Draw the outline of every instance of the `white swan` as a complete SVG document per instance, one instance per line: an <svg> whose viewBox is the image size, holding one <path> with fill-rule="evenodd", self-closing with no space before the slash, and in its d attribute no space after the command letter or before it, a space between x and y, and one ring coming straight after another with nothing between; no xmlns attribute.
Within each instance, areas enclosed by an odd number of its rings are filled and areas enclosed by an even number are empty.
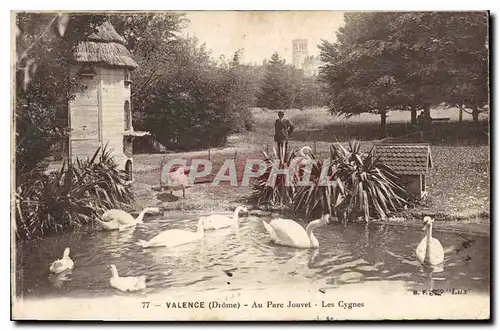
<svg viewBox="0 0 500 331"><path fill-rule="evenodd" d="M124 292L129 291L136 291L141 290L146 288L146 276L138 276L120 277L118 273L117 269L115 265L112 264L108 267L111 269L112 275L110 279L110 286Z"/></svg>
<svg viewBox="0 0 500 331"><path fill-rule="evenodd" d="M172 247L181 245L189 243L200 239L204 237L204 231L203 220L199 219L197 226L197 231L195 232L183 230L176 229L172 229L164 231L159 234L148 241L142 240L138 240L137 245L138 245L144 248L153 247Z"/></svg>
<svg viewBox="0 0 500 331"><path fill-rule="evenodd" d="M143 219L146 213L157 213L160 211L158 207L145 207L140 213L137 218L134 219L129 213L119 209L111 209L105 212L101 217L101 219L95 218L102 226L106 230L123 230L134 226L138 224L143 223Z"/></svg>
<svg viewBox="0 0 500 331"><path fill-rule="evenodd" d="M436 265L441 264L444 260L444 250L441 244L438 239L432 237L432 224L434 220L428 216L424 216L424 225L423 229L426 230L426 234L416 249L416 255L419 261L424 264Z"/></svg>
<svg viewBox="0 0 500 331"><path fill-rule="evenodd" d="M264 226L274 242L279 245L300 248L315 248L319 247L319 240L314 236L313 231L316 227L328 224L330 219L330 214L325 214L319 219L310 222L305 229L298 223L290 219L281 219L283 218L274 219L269 223L263 221Z"/></svg>
<svg viewBox="0 0 500 331"><path fill-rule="evenodd" d="M67 270L70 270L74 268L74 263L70 257L69 256L70 252L70 248L66 247L64 251L62 259L57 260L52 263L49 269L50 272L57 274L59 274Z"/></svg>
<svg viewBox="0 0 500 331"><path fill-rule="evenodd" d="M199 217L203 222L203 226L205 230L209 230L218 229L229 227L233 225L239 225L239 212L248 212L247 208L243 206L238 206L235 210L232 216L228 215L215 214L207 216Z"/></svg>

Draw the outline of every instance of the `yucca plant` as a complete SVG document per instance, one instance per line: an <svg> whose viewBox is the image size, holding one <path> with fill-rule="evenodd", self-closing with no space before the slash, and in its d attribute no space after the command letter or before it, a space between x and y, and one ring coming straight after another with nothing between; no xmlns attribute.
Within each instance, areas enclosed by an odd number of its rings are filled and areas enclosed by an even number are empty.
<svg viewBox="0 0 500 331"><path fill-rule="evenodd" d="M16 231L19 238L31 238L44 235L51 232L58 232L93 222L96 216L100 215L109 208L117 208L126 209L132 201L132 194L129 187L125 185L126 179L125 173L118 169L109 151L104 148L100 154L100 147L95 153L92 158L84 161L78 159L74 162L64 162L57 174L45 175L39 168L24 178L22 183L18 183L16 198Z"/></svg>
<svg viewBox="0 0 500 331"><path fill-rule="evenodd" d="M331 152L332 163L337 165L338 170L338 174L346 190L346 198L339 206L339 210L343 213L348 220L352 220L361 215L367 222L372 214L385 220L390 211L396 211L403 206L406 202L402 197L406 194L404 189L398 183L398 177L392 170L375 157L373 146L367 154L361 153L361 144L357 141L349 142L349 150L345 149L342 145L338 144L332 145Z"/></svg>
<svg viewBox="0 0 500 331"><path fill-rule="evenodd" d="M269 156L266 152L262 151L266 165L266 169L264 173L258 177L256 181L253 185L253 197L257 202L258 205L267 204L274 206L282 206L292 202L299 176L298 172L290 167L296 167L296 162L295 161L297 156L295 152L289 152L289 148L285 148L281 156L273 145L273 154ZM290 175L288 186L286 180L286 175L282 174L277 174L274 182L270 181L270 178L274 171L279 169L280 170L289 170Z"/></svg>
<svg viewBox="0 0 500 331"><path fill-rule="evenodd" d="M309 163L302 166L299 174L301 181L298 185L293 199L294 211L298 213L303 213L306 218L317 217L326 212L335 216L335 208L343 201L345 193L344 186L338 175L339 168L337 164L333 164L328 159L324 161L316 160L312 154Z"/></svg>

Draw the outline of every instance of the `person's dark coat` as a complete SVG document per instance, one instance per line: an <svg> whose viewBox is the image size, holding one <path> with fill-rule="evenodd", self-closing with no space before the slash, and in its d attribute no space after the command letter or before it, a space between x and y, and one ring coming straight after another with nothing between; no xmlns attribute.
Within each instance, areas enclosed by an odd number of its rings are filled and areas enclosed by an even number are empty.
<svg viewBox="0 0 500 331"><path fill-rule="evenodd" d="M276 142L280 142L287 141L289 137L289 135L293 132L294 128L293 124L287 119L285 118L281 120L279 119L278 118L275 122L275 134L274 139Z"/></svg>

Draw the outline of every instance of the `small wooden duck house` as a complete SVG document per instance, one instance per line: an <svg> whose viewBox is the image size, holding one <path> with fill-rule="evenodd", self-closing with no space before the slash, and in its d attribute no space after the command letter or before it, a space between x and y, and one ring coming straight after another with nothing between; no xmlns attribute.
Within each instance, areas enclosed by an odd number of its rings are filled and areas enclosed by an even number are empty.
<svg viewBox="0 0 500 331"><path fill-rule="evenodd" d="M427 178L429 170L433 167L430 145L426 144L394 143L380 143L375 145L375 155L381 159L379 160L389 167L399 176L401 181L410 195L419 198L424 198L427 194Z"/></svg>

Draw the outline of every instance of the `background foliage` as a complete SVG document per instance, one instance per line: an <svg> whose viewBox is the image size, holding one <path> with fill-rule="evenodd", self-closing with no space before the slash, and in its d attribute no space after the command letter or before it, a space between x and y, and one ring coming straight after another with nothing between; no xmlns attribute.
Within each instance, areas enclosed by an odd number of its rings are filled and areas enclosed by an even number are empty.
<svg viewBox="0 0 500 331"><path fill-rule="evenodd" d="M411 110L413 125L417 120L416 112L421 109L429 116L431 106L446 104L470 109L476 122L481 109L489 102L488 83L488 18L486 12L460 12L450 13L428 12L375 12L371 13L345 13L345 25L337 32L337 41L333 43L324 40L320 46L322 59L325 63L320 73L321 80L328 85L328 102L330 111L334 114L341 114L349 117L365 112L381 114L382 135L385 136L386 115L389 110Z"/></svg>

